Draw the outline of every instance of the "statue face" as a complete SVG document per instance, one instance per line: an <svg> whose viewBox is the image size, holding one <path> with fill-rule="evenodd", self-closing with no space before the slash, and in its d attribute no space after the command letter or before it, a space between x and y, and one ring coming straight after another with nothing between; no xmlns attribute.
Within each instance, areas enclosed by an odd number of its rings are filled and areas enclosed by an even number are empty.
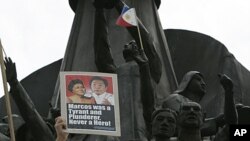
<svg viewBox="0 0 250 141"><path fill-rule="evenodd" d="M153 136L157 136L166 137L164 138L168 137L169 138L173 136L175 132L176 125L176 121L175 117L172 113L165 111L158 113L153 120L152 125L152 132Z"/></svg>
<svg viewBox="0 0 250 141"><path fill-rule="evenodd" d="M102 80L93 80L91 84L91 88L94 93L98 95L103 94L105 91L106 93L107 88L105 84Z"/></svg>
<svg viewBox="0 0 250 141"><path fill-rule="evenodd" d="M188 90L189 90L198 94L200 94L198 95L202 98L203 96L206 92L206 85L203 79L204 78L199 75L197 74L193 76L188 86Z"/></svg>
<svg viewBox="0 0 250 141"><path fill-rule="evenodd" d="M201 107L198 103L194 102L186 102L188 103L183 103L183 104L180 109L179 117L178 118L178 122L179 126L183 127L192 128L200 128L201 124L202 126L203 120L203 116L202 112Z"/></svg>
<svg viewBox="0 0 250 141"><path fill-rule="evenodd" d="M80 83L78 83L74 85L72 89L72 92L77 95L81 95L80 96L84 95L85 91L85 87Z"/></svg>

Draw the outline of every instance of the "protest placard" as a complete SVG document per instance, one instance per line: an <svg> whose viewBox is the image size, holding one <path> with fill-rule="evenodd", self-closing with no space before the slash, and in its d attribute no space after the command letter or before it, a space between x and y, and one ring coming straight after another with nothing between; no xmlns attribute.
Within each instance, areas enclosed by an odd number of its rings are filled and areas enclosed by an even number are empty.
<svg viewBox="0 0 250 141"><path fill-rule="evenodd" d="M60 72L61 111L61 115L66 119L67 129L66 127L66 132L72 133L85 134L96 134L101 135L120 136L120 126L119 107L118 92L117 75L108 73L84 72Z"/></svg>

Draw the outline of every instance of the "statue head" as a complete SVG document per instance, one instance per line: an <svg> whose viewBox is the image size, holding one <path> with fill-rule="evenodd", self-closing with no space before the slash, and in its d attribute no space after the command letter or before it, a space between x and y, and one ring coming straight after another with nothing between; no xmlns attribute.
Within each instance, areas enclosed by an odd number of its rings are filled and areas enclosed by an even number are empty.
<svg viewBox="0 0 250 141"><path fill-rule="evenodd" d="M196 71L190 71L186 73L183 78L176 91L174 92L180 94L186 97L190 98L188 94L192 93L196 98L196 99L200 99L197 101L200 101L202 97L203 97L206 92L205 86L206 86L203 75L200 72ZM193 100L192 98L191 100ZM187 93L188 92L190 93Z"/></svg>
<svg viewBox="0 0 250 141"><path fill-rule="evenodd" d="M239 103L235 105L237 106L236 107L238 115L238 124L250 124L250 106L247 106L240 103Z"/></svg>
<svg viewBox="0 0 250 141"><path fill-rule="evenodd" d="M165 138L169 138L173 136L175 132L176 126L176 120L177 116L176 112L170 109L166 108L160 108L162 109L155 110L152 115L152 135L155 137Z"/></svg>
<svg viewBox="0 0 250 141"><path fill-rule="evenodd" d="M204 117L205 118L202 111L201 105L195 102L185 102L184 104L183 102L180 108L178 117L177 121L178 125L180 128L193 129L200 129L200 128L204 121Z"/></svg>

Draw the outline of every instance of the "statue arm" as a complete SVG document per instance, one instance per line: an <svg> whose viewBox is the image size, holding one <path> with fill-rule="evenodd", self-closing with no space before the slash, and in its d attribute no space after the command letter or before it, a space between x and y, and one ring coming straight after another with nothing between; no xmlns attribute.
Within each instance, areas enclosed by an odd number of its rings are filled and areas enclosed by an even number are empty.
<svg viewBox="0 0 250 141"><path fill-rule="evenodd" d="M134 51L133 56L134 59L137 63L139 67L140 74L141 90L141 99L143 107L143 116L146 124L147 130L150 134L151 132L151 127L152 129L151 122L151 116L154 110L155 110L154 105L155 105L154 96L154 89L152 83L149 66L147 57L144 52L143 50L139 49L139 52Z"/></svg>
<svg viewBox="0 0 250 141"><path fill-rule="evenodd" d="M148 65L140 66L141 84L141 98L143 106L143 115L146 123L147 131L149 131L150 134L151 132L152 127L151 124L151 116L154 110L155 110L154 105L154 92L153 88L150 77L149 65L147 64ZM148 75L145 75L146 74Z"/></svg>
<svg viewBox="0 0 250 141"><path fill-rule="evenodd" d="M160 58L156 51L156 47L154 42L152 36L143 25L139 22L138 22L140 30L143 46L143 48L147 56L149 61L148 62L150 70L150 73L153 80L157 83L159 82L161 77L162 71L162 66ZM137 27L127 27L127 29L128 31L138 44L140 41L138 33ZM116 9L117 9L119 13L121 13L123 6L123 4L120 0L116 5ZM137 45L141 47L139 48L142 48L140 44Z"/></svg>
<svg viewBox="0 0 250 141"><path fill-rule="evenodd" d="M16 73L15 63L12 63L11 59L10 58L6 58L5 61L6 70L7 80L10 85L10 92L18 108L21 115L30 128L33 136L34 137L39 141L45 141L43 140L50 141L54 140L53 134L49 128L46 123L36 109L32 101L28 95L26 91L22 86L20 82L17 80Z"/></svg>
<svg viewBox="0 0 250 141"><path fill-rule="evenodd" d="M237 111L235 106L233 90L233 83L232 81L227 75L223 74L224 75L219 75L220 77L220 81L224 89L225 93L225 97L224 110L225 120L226 124L237 124L238 122L238 116Z"/></svg>
<svg viewBox="0 0 250 141"><path fill-rule="evenodd" d="M116 67L113 60L110 48L110 45L108 37L108 31L107 22L105 17L104 12L102 8L96 8L95 16L94 35L94 44L95 62L97 67L99 71L103 72L107 72L112 73L116 72Z"/></svg>
<svg viewBox="0 0 250 141"><path fill-rule="evenodd" d="M216 133L218 128L218 127L222 127L226 124L227 127L230 124L237 124L238 119L238 115L235 106L235 104L233 96L233 85L232 81L229 77L224 74L223 75L219 75L220 79L220 83L221 83L224 89L225 93L224 113L225 114L220 114L220 115L214 118L212 118L206 119L206 120L202 128L202 134L207 136L208 135L212 135Z"/></svg>

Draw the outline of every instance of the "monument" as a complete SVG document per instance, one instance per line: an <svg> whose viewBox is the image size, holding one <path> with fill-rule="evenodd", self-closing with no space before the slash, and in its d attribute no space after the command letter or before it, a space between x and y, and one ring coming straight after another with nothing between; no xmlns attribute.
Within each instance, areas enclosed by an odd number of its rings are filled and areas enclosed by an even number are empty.
<svg viewBox="0 0 250 141"><path fill-rule="evenodd" d="M177 87L178 83L186 72L192 70L196 70L203 73L208 85L208 91L201 103L202 107L206 110L208 117L217 116L223 109L223 103L222 88L219 88L218 81L215 74L224 73L231 77L235 83L235 91L236 103L242 103L245 105L250 105L250 100L248 95L249 89L247 85L250 80L250 74L227 50L225 46L214 39L203 34L182 30L170 30L163 32L157 10L160 5L160 0L126 0L126 5L135 8L137 15L141 22L139 26L142 37L142 41L143 47L147 56L151 61L149 63L151 74L153 78L153 86L157 93L155 100L156 107L160 106L165 98L169 96ZM35 72L21 82L24 86L37 108L38 113L45 117L49 113L48 118L53 118L49 112L49 101L52 108L60 108L59 99L60 95L59 88L59 81L57 77L59 71L80 71L95 72L100 71L96 64L95 47L95 38L98 33L95 29L96 21L100 20L96 18L96 8L91 0L69 0L70 5L75 14L69 39L64 58ZM76 136L75 140L79 139L84 140L98 140L102 141L109 140L130 140L137 139L146 140L145 135L145 125L142 115L142 110L141 99L139 95L140 87L138 66L133 61L124 59L122 54L124 45L133 39L138 43L140 43L138 33L135 27L126 28L115 25L115 21L119 16L124 3L114 0L96 0L96 2L103 6L103 13L106 19L107 36L109 40L108 44L112 53L111 55L115 65L117 66L116 71L118 75L120 99L121 123L122 135L119 139L110 136L84 135ZM0 109L0 118L5 115L4 109ZM13 113L19 113L16 107ZM6 134L1 133L0 135L5 138ZM44 97L42 101L38 98ZM137 45L142 48L140 44ZM2 105L2 98L0 102Z"/></svg>

